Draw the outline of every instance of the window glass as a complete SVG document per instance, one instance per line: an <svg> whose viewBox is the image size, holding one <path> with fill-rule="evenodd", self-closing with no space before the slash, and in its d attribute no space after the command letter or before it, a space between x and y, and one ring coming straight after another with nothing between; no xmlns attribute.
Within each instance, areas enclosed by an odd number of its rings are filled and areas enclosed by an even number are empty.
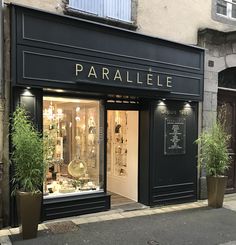
<svg viewBox="0 0 236 245"><path fill-rule="evenodd" d="M223 0L217 0L217 12L218 14L227 15L227 3Z"/></svg>
<svg viewBox="0 0 236 245"><path fill-rule="evenodd" d="M102 190L103 186L103 160L101 152L101 147L99 143L100 128L100 105L99 101L92 100L60 98L58 97L43 97L43 124L44 144L47 146L44 152L48 165L45 181L44 190L45 198L71 194L78 194L91 193Z"/></svg>
<svg viewBox="0 0 236 245"><path fill-rule="evenodd" d="M236 18L236 5L236 0L233 0L232 3L235 3L235 4L232 4L232 18Z"/></svg>
<svg viewBox="0 0 236 245"><path fill-rule="evenodd" d="M132 23L131 18L131 14L132 0L69 0L68 3L69 9L77 10L78 11L83 13L87 13L95 15L99 17L106 18L128 22Z"/></svg>

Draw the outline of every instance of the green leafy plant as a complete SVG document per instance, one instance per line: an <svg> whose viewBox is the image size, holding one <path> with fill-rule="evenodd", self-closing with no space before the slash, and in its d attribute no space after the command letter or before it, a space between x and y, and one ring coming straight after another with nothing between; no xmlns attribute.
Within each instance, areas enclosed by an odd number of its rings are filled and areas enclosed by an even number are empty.
<svg viewBox="0 0 236 245"><path fill-rule="evenodd" d="M42 187L44 179L45 173L45 165L46 167L44 156L43 157L44 147L43 140L40 133L36 130L28 116L26 110L22 107L17 107L13 114L12 123L12 134L11 132L12 139L12 143L13 149L11 158L14 164L14 175L13 180L14 188L13 193L17 190L35 193L40 191Z"/></svg>
<svg viewBox="0 0 236 245"><path fill-rule="evenodd" d="M205 167L206 173L209 176L221 176L225 174L225 172L229 167L230 161L230 157L228 153L227 147L229 139L230 139L230 135L227 134L225 130L225 124L223 123L218 119L208 131L203 131L202 133L196 141L196 143L200 145L200 151L199 158L201 165L201 166Z"/></svg>
<svg viewBox="0 0 236 245"><path fill-rule="evenodd" d="M52 166L55 161L54 156L54 154L56 146L56 138L57 130L55 129L51 130L44 130L43 136L44 152L44 160L47 164L47 166L48 168Z"/></svg>

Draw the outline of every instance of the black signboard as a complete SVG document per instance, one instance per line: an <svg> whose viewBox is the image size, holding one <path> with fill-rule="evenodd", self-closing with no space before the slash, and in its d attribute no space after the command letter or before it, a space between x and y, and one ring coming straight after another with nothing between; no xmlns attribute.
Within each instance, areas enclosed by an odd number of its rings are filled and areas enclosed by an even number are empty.
<svg viewBox="0 0 236 245"><path fill-rule="evenodd" d="M164 93L165 98L192 100L202 100L203 88L204 50L196 47L188 46L128 31L79 19L47 13L14 5L12 13L12 53L14 57L12 64L12 86L51 88L75 91L98 92L102 94L114 94L137 95L156 98L156 92Z"/></svg>
<svg viewBox="0 0 236 245"><path fill-rule="evenodd" d="M186 119L182 118L165 118L165 139L164 154L167 155L185 154L186 148L185 143L186 145Z"/></svg>

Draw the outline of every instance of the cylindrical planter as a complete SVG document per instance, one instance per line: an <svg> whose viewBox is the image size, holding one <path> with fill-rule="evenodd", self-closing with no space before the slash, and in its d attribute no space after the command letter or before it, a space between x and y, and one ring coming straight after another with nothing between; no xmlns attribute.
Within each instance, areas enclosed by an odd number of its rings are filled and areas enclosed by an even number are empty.
<svg viewBox="0 0 236 245"><path fill-rule="evenodd" d="M216 176L218 177L212 176L207 176L207 184L208 202L208 206L215 208L221 208L223 205L224 196L225 190L227 183L227 176Z"/></svg>
<svg viewBox="0 0 236 245"><path fill-rule="evenodd" d="M40 220L41 209L42 197L42 193L19 192L18 192L17 193L17 203L18 217L20 228L20 232L22 235L23 239L29 239L37 237L38 224Z"/></svg>

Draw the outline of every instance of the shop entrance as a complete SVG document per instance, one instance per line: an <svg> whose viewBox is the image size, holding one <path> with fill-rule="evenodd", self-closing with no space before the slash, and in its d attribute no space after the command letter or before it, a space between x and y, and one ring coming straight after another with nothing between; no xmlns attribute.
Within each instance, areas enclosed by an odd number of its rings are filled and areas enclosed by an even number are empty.
<svg viewBox="0 0 236 245"><path fill-rule="evenodd" d="M219 86L218 95L218 113L222 109L222 105L223 106L225 125L226 132L231 136L228 146L228 152L231 158L230 166L226 174L228 176L228 180L227 184L226 193L235 193L236 191L236 134L236 128L235 124L236 116L236 88L235 84L236 72L236 68L232 67L224 70L219 73L218 78L218 88Z"/></svg>
<svg viewBox="0 0 236 245"><path fill-rule="evenodd" d="M236 115L236 96L235 92L220 90L218 94L218 111L223 105L224 107L225 115L226 117L225 122L225 126L228 134L231 135L230 141L228 147L228 151L231 158L230 167L227 171L226 175L228 176L228 179L226 191L228 193L235 193L236 191L236 143L235 145L236 139L236 129L235 125Z"/></svg>
<svg viewBox="0 0 236 245"><path fill-rule="evenodd" d="M138 117L139 115L138 111L118 110L108 110L107 113L107 190L111 195L111 206L122 205L132 203L138 201L138 138L139 140L138 131L139 126L138 123Z"/></svg>

